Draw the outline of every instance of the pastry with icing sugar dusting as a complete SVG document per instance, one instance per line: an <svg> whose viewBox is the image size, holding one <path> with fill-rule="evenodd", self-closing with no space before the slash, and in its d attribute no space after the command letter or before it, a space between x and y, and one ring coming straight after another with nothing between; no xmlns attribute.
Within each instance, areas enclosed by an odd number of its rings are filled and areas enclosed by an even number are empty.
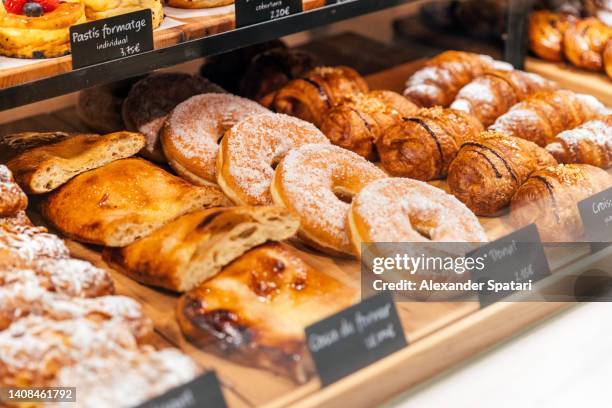
<svg viewBox="0 0 612 408"><path fill-rule="evenodd" d="M237 96L226 94L205 94L195 96L178 105L169 115L161 134L161 141L166 158L171 166L180 176L197 185L216 184L216 161L219 148L218 144L225 132L240 121L252 115L271 113L270 111L255 102Z"/></svg>
<svg viewBox="0 0 612 408"><path fill-rule="evenodd" d="M329 142L325 135L312 124L284 114L265 114L252 116L243 120L227 131L220 145L217 160L217 182L227 196L235 203L241 205L269 205L273 203L270 191L270 186L274 173L274 169L289 151L306 144L328 144Z"/></svg>
<svg viewBox="0 0 612 408"><path fill-rule="evenodd" d="M19 187L16 183L10 170L5 165L0 165L0 217L8 217L16 215L17 213L26 209L28 202L26 195Z"/></svg>
<svg viewBox="0 0 612 408"><path fill-rule="evenodd" d="M370 182L387 177L383 171L357 154L333 145L306 145L290 152L276 169L271 188L272 197L276 204L289 208L300 216L301 222L299 237L312 246L332 255L353 255L353 249L348 238L346 221L350 205L350 199L358 193Z"/></svg>

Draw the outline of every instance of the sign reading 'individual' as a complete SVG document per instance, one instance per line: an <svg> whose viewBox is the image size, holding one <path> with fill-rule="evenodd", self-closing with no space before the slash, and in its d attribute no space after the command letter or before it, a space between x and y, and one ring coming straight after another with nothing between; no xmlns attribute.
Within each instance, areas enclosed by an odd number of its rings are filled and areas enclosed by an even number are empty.
<svg viewBox="0 0 612 408"><path fill-rule="evenodd" d="M482 270L472 270L472 279L483 284L478 292L481 307L485 307L519 291L531 292L534 283L550 275L550 269L537 228L534 223L528 226L488 244L483 246L467 255L472 258L483 258L485 266Z"/></svg>
<svg viewBox="0 0 612 408"><path fill-rule="evenodd" d="M251 25L274 20L298 13L303 12L302 0L235 0L235 6L236 26L239 28Z"/></svg>
<svg viewBox="0 0 612 408"><path fill-rule="evenodd" d="M147 9L73 26L70 29L70 37L73 69L80 68L149 51L154 49L152 17L151 10Z"/></svg>
<svg viewBox="0 0 612 408"><path fill-rule="evenodd" d="M607 243L612 242L612 188L611 188L580 202L578 206L582 219L585 228L585 232L587 240L593 243Z"/></svg>
<svg viewBox="0 0 612 408"><path fill-rule="evenodd" d="M203 375L184 385L173 389L162 395L139 406L138 408L173 408L177 407L184 408L199 408L203 407L210 408L227 408L220 386L217 376L214 372L208 372Z"/></svg>
<svg viewBox="0 0 612 408"><path fill-rule="evenodd" d="M328 385L408 345L390 292L383 292L322 321L311 326L306 329L306 337L308 346L323 386Z"/></svg>

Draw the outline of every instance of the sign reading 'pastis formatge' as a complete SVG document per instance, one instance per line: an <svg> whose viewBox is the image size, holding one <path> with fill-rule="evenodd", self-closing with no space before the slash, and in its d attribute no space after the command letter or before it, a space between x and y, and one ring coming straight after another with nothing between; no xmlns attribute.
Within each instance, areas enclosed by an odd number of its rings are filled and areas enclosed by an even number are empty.
<svg viewBox="0 0 612 408"><path fill-rule="evenodd" d="M235 5L236 27L239 28L251 25L274 20L298 13L303 12L302 0L236 0Z"/></svg>
<svg viewBox="0 0 612 408"><path fill-rule="evenodd" d="M184 385L173 389L158 397L139 406L138 408L200 408L204 407L209 408L228 408L223 396L217 376L214 372L208 372L203 375Z"/></svg>
<svg viewBox="0 0 612 408"><path fill-rule="evenodd" d="M390 292L383 292L305 329L308 346L323 385L328 385L408 345Z"/></svg>
<svg viewBox="0 0 612 408"><path fill-rule="evenodd" d="M147 9L77 25L70 27L70 37L73 69L80 68L145 52L154 49L152 17L151 10Z"/></svg>

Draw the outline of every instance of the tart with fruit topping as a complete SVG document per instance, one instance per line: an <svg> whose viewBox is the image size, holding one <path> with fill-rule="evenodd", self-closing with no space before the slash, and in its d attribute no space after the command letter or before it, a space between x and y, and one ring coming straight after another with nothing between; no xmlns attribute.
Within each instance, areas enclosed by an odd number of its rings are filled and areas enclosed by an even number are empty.
<svg viewBox="0 0 612 408"><path fill-rule="evenodd" d="M51 58L65 55L70 53L69 27L86 21L83 5L79 1L73 2L61 2L57 0L4 0L0 7L0 54L11 57L22 58Z"/></svg>
<svg viewBox="0 0 612 408"><path fill-rule="evenodd" d="M87 20L97 20L123 14L145 9L150 9L152 13L152 20L153 28L159 27L163 21L164 15L162 0L82 0L85 6L85 11Z"/></svg>

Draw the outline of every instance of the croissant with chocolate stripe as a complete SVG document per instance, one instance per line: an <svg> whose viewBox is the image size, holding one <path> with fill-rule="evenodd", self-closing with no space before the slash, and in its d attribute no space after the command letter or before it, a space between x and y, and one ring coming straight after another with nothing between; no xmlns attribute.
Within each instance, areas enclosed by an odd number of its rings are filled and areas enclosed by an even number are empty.
<svg viewBox="0 0 612 408"><path fill-rule="evenodd" d="M418 109L414 104L401 95L391 91L378 90L362 94L356 94L350 97L344 102L329 111L322 123L321 128L322 132L329 138L332 143L352 151L372 161L376 158L375 143L386 129L401 121L403 117L415 114Z"/></svg>
<svg viewBox="0 0 612 408"><path fill-rule="evenodd" d="M545 148L555 157L558 162L566 164L588 164L605 169L612 167L612 114L599 119L587 122L581 126L574 129L563 132L556 136L555 141Z"/></svg>
<svg viewBox="0 0 612 408"><path fill-rule="evenodd" d="M388 129L377 142L376 146L384 169L393 176L407 177L424 181L445 177L449 166L455 157L462 143L476 138L484 129L478 120L473 116L467 113L451 109L437 107L421 109L415 115L406 117L403 121Z"/></svg>
<svg viewBox="0 0 612 408"><path fill-rule="evenodd" d="M512 199L511 206L510 221L514 226L519 227L535 223L543 241L568 242L581 238L585 232L577 204L597 193L612 187L612 177L606 171L590 165L571 164L553 166L534 172L518 190Z"/></svg>
<svg viewBox="0 0 612 408"><path fill-rule="evenodd" d="M476 215L485 216L496 216L500 210L509 205L514 194L525 181L531 173L544 167L556 164L555 159L544 149L529 141L501 133L488 131L482 134L477 140L464 143L450 167L448 174L448 183L451 193L470 208Z"/></svg>
<svg viewBox="0 0 612 408"><path fill-rule="evenodd" d="M484 126L489 126L494 123L497 118L508 111L513 106L536 92L545 91L551 91L557 89L557 85L553 82L545 79L539 75L518 70L504 71L497 70L487 72L477 78L461 89L450 107L470 113L478 118Z"/></svg>
<svg viewBox="0 0 612 408"><path fill-rule="evenodd" d="M310 122L320 127L324 117L328 111L351 95L369 91L368 86L364 79L352 68L342 66L338 67L317 67L301 78L291 81L278 91L274 99L273 106L276 112L288 114Z"/></svg>

